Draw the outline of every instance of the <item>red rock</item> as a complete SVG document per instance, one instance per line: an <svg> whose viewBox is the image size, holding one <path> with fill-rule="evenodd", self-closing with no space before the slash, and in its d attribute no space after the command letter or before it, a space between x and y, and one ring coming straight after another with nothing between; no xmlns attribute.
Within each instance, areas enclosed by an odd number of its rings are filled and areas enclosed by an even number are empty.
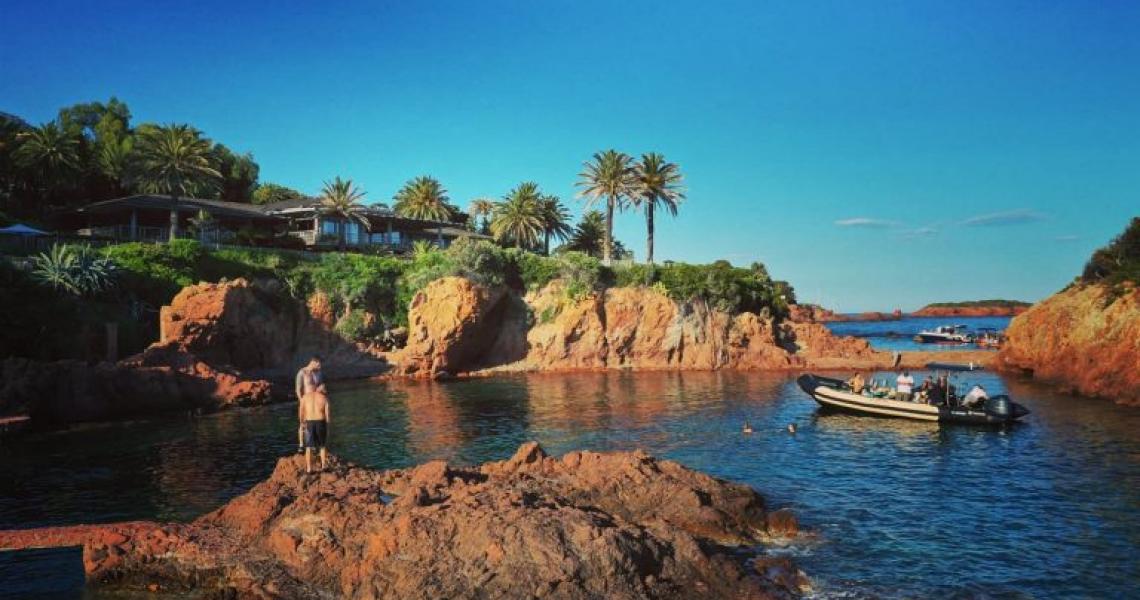
<svg viewBox="0 0 1140 600"><path fill-rule="evenodd" d="M1030 307L1026 305L1005 306L1001 305L981 306L926 306L910 314L916 317L998 317L1015 316L1026 312Z"/></svg>
<svg viewBox="0 0 1140 600"><path fill-rule="evenodd" d="M559 459L549 457L536 445L525 445L508 461L461 469L437 463L406 470L378 472L337 462L330 473L306 476L301 458L282 458L271 477L218 510L182 526L140 523L0 532L0 549L82 543L89 581L144 588L153 585L251 597L297 598L528 597L538 594L566 598L768 598L802 583L802 574L789 562L747 569L740 553L724 549L724 545L754 548L769 526L762 499L747 486L731 484L640 453L575 453ZM384 505L380 494L397 494L397 501ZM777 579L763 580L756 572L773 573Z"/></svg>
<svg viewBox="0 0 1140 600"><path fill-rule="evenodd" d="M1014 318L1006 332L1007 339L999 352L998 367L1006 370L1029 374L1036 378L1085 395L1109 398L1123 404L1140 405L1140 287L1128 286L1119 295L1099 285L1075 285L1033 306L1030 310Z"/></svg>

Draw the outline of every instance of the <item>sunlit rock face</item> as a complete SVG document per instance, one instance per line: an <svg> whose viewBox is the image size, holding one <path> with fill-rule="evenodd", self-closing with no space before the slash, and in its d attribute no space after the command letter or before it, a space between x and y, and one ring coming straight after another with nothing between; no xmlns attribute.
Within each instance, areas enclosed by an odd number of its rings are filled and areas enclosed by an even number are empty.
<svg viewBox="0 0 1140 600"><path fill-rule="evenodd" d="M300 457L282 458L271 476L246 494L189 524L132 523L0 532L0 548L82 545L88 581L163 591L183 590L260 598L487 598L772 598L799 592L808 582L792 565L757 563L758 571L749 564L758 544L773 537L795 536L795 518L784 512L768 513L760 496L749 487L725 482L639 452L599 453L574 451L558 459L547 456L536 443L527 443L508 460L462 469L437 460L408 470L375 471L337 462L327 472L306 474ZM760 575L778 572L781 577L770 580Z"/></svg>
<svg viewBox="0 0 1140 600"><path fill-rule="evenodd" d="M1000 350L999 363L1003 369L1023 372L1081 394L1109 398L1123 404L1140 405L1140 290L1134 284L1115 290L1097 285L1071 287L1035 305L1029 310L1014 318L1006 332L1007 340Z"/></svg>
<svg viewBox="0 0 1140 600"><path fill-rule="evenodd" d="M400 372L422 376L485 369L564 371L620 368L713 370L718 369L784 369L808 366L812 357L825 355L871 359L881 358L865 341L835 337L819 323L777 324L770 316L745 313L734 315L712 309L702 302L678 303L650 287L612 288L576 299L570 298L559 280L521 299L506 290L488 290L462 278L444 278L429 285L414 298L409 313L410 330L408 346L392 357Z"/></svg>

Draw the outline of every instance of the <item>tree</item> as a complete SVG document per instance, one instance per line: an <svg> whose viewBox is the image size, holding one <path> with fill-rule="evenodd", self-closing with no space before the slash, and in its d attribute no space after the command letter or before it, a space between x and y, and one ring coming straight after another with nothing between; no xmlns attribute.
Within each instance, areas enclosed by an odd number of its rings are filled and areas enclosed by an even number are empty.
<svg viewBox="0 0 1140 600"><path fill-rule="evenodd" d="M630 199L632 205L645 209L647 232L646 260L647 264L654 264L654 218L655 208L660 205L673 216L676 216L679 204L685 197L682 185L682 176L677 165L669 162L659 153L642 154L641 160L634 166L634 185Z"/></svg>
<svg viewBox="0 0 1140 600"><path fill-rule="evenodd" d="M482 222L479 228L480 233L488 234L489 230L489 216L493 213L495 206L494 200L487 198L477 198L472 200L468 207L468 212L474 220L482 216Z"/></svg>
<svg viewBox="0 0 1140 600"><path fill-rule="evenodd" d="M500 242L513 243L516 248L531 248L535 246L544 229L543 211L541 206L542 196L536 183L525 181L509 192L502 202L496 205L490 226L493 236Z"/></svg>
<svg viewBox="0 0 1140 600"><path fill-rule="evenodd" d="M291 200L299 200L307 197L299 191L274 183L264 183L257 186L252 195L252 202L259 205Z"/></svg>
<svg viewBox="0 0 1140 600"><path fill-rule="evenodd" d="M177 210L179 198L190 196L197 191L216 187L222 178L211 162L211 144L199 131L185 124L172 124L164 126L151 126L140 128L136 148L137 161L132 165L132 178L141 189L149 193L170 195L171 199L169 240L173 241L177 237L178 225L178 214Z"/></svg>
<svg viewBox="0 0 1140 600"><path fill-rule="evenodd" d="M17 165L27 170L44 185L44 193L50 197L55 190L70 180L80 169L79 140L56 122L50 122L17 135L18 146L13 156Z"/></svg>
<svg viewBox="0 0 1140 600"><path fill-rule="evenodd" d="M632 158L624 153L611 149L593 155L592 160L584 163L584 171L579 174L578 186L583 188L577 196L586 198L587 208L604 198L606 202L605 223L605 233L603 241L603 262L608 267L612 262L612 237L614 210L622 208L624 200L631 195L633 184L633 170L631 166Z"/></svg>
<svg viewBox="0 0 1140 600"><path fill-rule="evenodd" d="M437 222L437 243L439 247L443 245L442 227L444 223L449 221L454 217L455 209L449 202L447 192L436 178L428 176L419 176L407 182L397 193L394 197L395 202L394 211L399 215L404 217Z"/></svg>
<svg viewBox="0 0 1140 600"><path fill-rule="evenodd" d="M548 257L550 253L550 243L552 238L565 241L574 231L570 223L570 214L557 196L543 196L539 202L544 238L544 252Z"/></svg>
<svg viewBox="0 0 1140 600"><path fill-rule="evenodd" d="M347 223L354 220L362 224L366 229L370 230L370 223L367 218L362 212L364 208L361 201L366 193L354 185L351 180L343 180L338 176L331 182L325 182L320 196L321 212L325 214L332 214L341 217L341 223L338 229L339 247L342 251L346 249L346 238L345 231Z"/></svg>
<svg viewBox="0 0 1140 600"><path fill-rule="evenodd" d="M238 155L222 144L218 143L213 148L214 160L222 177L218 190L219 194L218 199L231 202L250 203L257 185L259 174L259 166L254 160L252 154L248 153Z"/></svg>

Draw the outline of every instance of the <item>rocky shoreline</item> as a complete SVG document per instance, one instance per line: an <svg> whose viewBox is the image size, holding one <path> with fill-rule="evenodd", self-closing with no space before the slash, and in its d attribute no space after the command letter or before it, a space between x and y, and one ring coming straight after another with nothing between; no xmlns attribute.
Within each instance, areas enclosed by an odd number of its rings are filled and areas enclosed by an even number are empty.
<svg viewBox="0 0 1140 600"><path fill-rule="evenodd" d="M780 321L767 314L726 314L701 302L679 303L648 287L612 288L573 299L559 280L523 296L506 288L487 288L460 277L445 277L431 283L411 301L407 342L402 349L386 352L346 341L335 332L328 300L318 293L303 303L244 279L186 286L160 314L161 339L138 355L113 363L88 364L81 361L38 362L14 357L0 362L0 414L29 414L38 425L112 419L159 412L212 411L290 399L292 373L313 354L323 355L326 375L331 379L378 377L442 378L521 372L565 372L611 370L735 370L774 371L886 369L893 365L893 353L874 350L866 340L835 336L821 322ZM985 363L994 356L990 351L904 352L902 366L919 369L932 360Z"/></svg>
<svg viewBox="0 0 1140 600"><path fill-rule="evenodd" d="M1107 398L1122 404L1140 406L1140 290L1135 284L1113 289L1104 285L1087 284L1072 286L1035 305L1012 321L1006 333L1008 339L1000 351L996 365L1005 371L1031 377L1083 395Z"/></svg>
<svg viewBox="0 0 1140 600"><path fill-rule="evenodd" d="M747 486L726 482L640 452L572 452L559 459L548 457L536 443L527 443L508 460L463 469L437 461L406 470L376 471L336 461L328 472L307 474L299 457L281 458L270 478L216 510L184 525L141 522L0 532L0 550L82 545L84 569L89 583L158 592L186 592L214 597L285 598L396 598L419 597L478 598L784 598L810 591L810 581L789 560L762 556L763 544L799 534L794 515L784 510L768 512L760 495Z"/></svg>

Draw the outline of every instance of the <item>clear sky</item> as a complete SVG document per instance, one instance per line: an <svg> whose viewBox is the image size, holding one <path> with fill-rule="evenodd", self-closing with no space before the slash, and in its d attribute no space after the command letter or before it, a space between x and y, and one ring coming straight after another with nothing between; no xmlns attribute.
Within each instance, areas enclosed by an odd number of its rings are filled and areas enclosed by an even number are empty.
<svg viewBox="0 0 1140 600"><path fill-rule="evenodd" d="M916 2L651 2L519 1L361 3L281 2L15 2L5 2L0 50L0 109L42 123L64 105L116 96L128 103L137 121L189 122L235 150L253 152L263 178L315 194L323 180L339 175L356 179L376 201L387 201L403 181L420 174L436 175L462 207L474 196L500 196L519 181L534 180L579 211L573 184L582 162L595 151L611 147L633 154L656 150L682 166L689 194L678 218L658 222L658 259L764 261L774 276L791 280L802 299L846 311L917 307L929 301L998 297L1037 300L1057 290L1078 273L1086 257L1140 211L1140 2ZM644 218L628 212L617 219L616 236L644 257Z"/></svg>

